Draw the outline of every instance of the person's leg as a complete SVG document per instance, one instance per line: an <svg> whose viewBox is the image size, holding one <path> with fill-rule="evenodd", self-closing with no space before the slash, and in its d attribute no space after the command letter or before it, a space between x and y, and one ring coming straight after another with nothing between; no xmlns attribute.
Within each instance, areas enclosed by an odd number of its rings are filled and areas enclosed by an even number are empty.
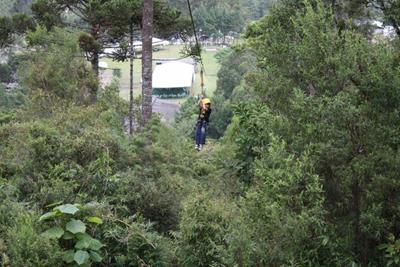
<svg viewBox="0 0 400 267"><path fill-rule="evenodd" d="M201 138L200 143L201 145L205 145L206 137L206 130L207 126L206 122L203 122L201 126Z"/></svg>
<svg viewBox="0 0 400 267"><path fill-rule="evenodd" d="M201 131L202 125L199 121L196 126L195 140L196 142L196 148L198 148L198 147L201 143Z"/></svg>

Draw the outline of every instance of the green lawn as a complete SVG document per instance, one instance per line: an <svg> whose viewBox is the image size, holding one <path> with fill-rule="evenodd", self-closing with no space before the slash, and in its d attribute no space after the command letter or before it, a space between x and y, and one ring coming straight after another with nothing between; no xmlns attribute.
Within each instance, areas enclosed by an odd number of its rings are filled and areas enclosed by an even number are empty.
<svg viewBox="0 0 400 267"><path fill-rule="evenodd" d="M215 57L216 52L203 52L202 56L205 70L205 86L206 92L209 96L212 95L216 88L217 74L220 67ZM128 99L129 95L129 62L116 62L111 59L107 58L103 58L99 61L104 61L108 63L108 67L112 69L121 69L121 77L119 81L121 90L120 93L121 97ZM184 46L171 46L173 45L164 47L162 50L153 53L153 59L172 58L178 58L182 57L180 52ZM140 59L134 60L134 94L138 96L141 92L141 63ZM192 94L195 95L199 94L201 92L200 85L200 74L196 73L195 83L193 87ZM106 70L107 74L111 75L113 70ZM180 103L182 100L181 98L180 100L175 100Z"/></svg>

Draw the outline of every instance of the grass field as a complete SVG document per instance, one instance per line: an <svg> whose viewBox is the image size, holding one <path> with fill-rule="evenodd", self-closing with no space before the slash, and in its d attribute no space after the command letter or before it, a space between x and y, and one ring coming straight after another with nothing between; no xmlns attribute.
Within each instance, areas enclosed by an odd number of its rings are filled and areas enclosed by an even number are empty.
<svg viewBox="0 0 400 267"><path fill-rule="evenodd" d="M207 95L212 95L216 88L217 74L220 67L215 57L216 51L210 52L203 52L202 56L205 70L205 89ZM120 69L121 73L120 84L121 91L120 92L121 97L128 99L129 95L129 62L116 62L109 58L102 58L101 61L107 62L109 68L114 69ZM180 53L183 47L178 45L165 46L162 50L153 53L153 59L172 58L179 58L183 56ZM141 59L134 60L134 94L138 96L141 92ZM200 81L200 74L196 73L195 82L192 91L193 96L201 92ZM109 69L105 71L107 76L111 76L113 71ZM181 99L174 101L180 102L183 100Z"/></svg>

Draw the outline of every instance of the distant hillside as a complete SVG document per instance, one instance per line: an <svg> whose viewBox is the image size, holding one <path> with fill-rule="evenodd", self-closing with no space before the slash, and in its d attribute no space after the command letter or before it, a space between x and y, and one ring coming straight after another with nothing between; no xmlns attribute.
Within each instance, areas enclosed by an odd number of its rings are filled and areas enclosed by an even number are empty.
<svg viewBox="0 0 400 267"><path fill-rule="evenodd" d="M17 0L1 0L0 3L0 16L6 16L10 15L10 10L11 10L13 6L16 1Z"/></svg>

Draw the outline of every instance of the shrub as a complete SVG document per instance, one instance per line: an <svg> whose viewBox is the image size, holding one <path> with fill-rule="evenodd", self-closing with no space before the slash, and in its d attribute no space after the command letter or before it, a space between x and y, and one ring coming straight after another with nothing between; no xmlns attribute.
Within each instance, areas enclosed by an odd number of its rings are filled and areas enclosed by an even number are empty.
<svg viewBox="0 0 400 267"><path fill-rule="evenodd" d="M142 217L134 215L123 220L113 217L109 219L104 232L106 237L105 242L109 244L107 252L108 252L107 259L108 259L107 266L117 267L132 266L176 266L175 261L174 249L171 241L154 231L150 222L146 223Z"/></svg>
<svg viewBox="0 0 400 267"><path fill-rule="evenodd" d="M225 238L227 234L230 219L228 215L230 210L228 205L222 201L214 198L205 193L196 193L185 202L181 217L180 225L179 248L179 254L182 266L223 266L226 258L228 245Z"/></svg>
<svg viewBox="0 0 400 267"><path fill-rule="evenodd" d="M12 72L11 67L7 64L0 64L0 82L4 83L8 83L12 82Z"/></svg>
<svg viewBox="0 0 400 267"><path fill-rule="evenodd" d="M31 209L13 201L3 199L0 203L0 265L5 266L25 266L29 267L42 266L62 266L62 257L60 249L55 242L46 239L40 235L40 225L38 222L38 215ZM2 187L2 190L11 190L8 188Z"/></svg>
<svg viewBox="0 0 400 267"><path fill-rule="evenodd" d="M62 257L63 261L69 264L90 266L94 262L101 262L102 258L99 253L101 249L104 245L97 239L93 238L89 233L89 227L96 225L102 224L102 220L98 217L94 216L90 216L89 210L81 205L64 204L54 207L53 210L44 214L40 217L40 221L53 221L53 226L42 233L42 237L51 240L58 240L63 249Z"/></svg>

